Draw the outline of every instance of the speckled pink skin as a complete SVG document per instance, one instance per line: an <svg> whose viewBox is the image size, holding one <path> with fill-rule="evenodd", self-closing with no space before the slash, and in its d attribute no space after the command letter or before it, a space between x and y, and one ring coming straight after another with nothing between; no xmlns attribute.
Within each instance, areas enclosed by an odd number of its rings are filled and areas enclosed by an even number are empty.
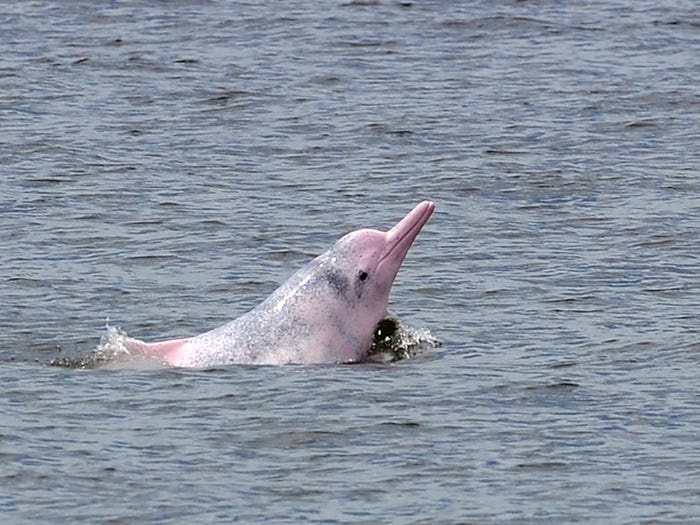
<svg viewBox="0 0 700 525"><path fill-rule="evenodd" d="M424 201L416 206L408 215L387 232L365 229L350 233L343 237L328 251L319 256L297 272L258 306L246 314L218 328L194 337L153 343L149 343L126 337L123 345L132 353L155 357L177 367L204 367L232 364L299 364L356 362L365 358L371 346L374 330L378 322L386 315L390 290L405 255L434 210L434 202Z"/></svg>

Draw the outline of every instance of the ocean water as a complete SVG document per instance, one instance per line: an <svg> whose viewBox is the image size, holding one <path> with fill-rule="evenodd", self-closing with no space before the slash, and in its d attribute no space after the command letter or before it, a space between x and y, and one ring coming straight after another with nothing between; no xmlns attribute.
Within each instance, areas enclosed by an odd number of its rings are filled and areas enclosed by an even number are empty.
<svg viewBox="0 0 700 525"><path fill-rule="evenodd" d="M690 523L700 521L700 22L695 1L483 2L350 1L269 3L216 1L1 2L0 21L0 385L0 515L2 523L301 523ZM390 310L405 326L440 340L411 358L388 364L263 367L234 366L203 370L145 367L88 370L51 366L52 361L89 355L112 326L149 341L200 333L246 312L302 265L349 231L364 227L386 229L424 198L434 200L438 208L409 253L392 290Z"/></svg>

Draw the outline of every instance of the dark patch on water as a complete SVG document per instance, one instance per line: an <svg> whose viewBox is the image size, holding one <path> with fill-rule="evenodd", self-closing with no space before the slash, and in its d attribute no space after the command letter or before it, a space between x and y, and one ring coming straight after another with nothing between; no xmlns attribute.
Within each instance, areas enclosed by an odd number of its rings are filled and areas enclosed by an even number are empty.
<svg viewBox="0 0 700 525"><path fill-rule="evenodd" d="M394 317L388 317L379 322L375 330L371 348L365 361L385 363L393 362L414 357L426 350L440 345L439 341L432 337L428 331L423 331L407 326Z"/></svg>

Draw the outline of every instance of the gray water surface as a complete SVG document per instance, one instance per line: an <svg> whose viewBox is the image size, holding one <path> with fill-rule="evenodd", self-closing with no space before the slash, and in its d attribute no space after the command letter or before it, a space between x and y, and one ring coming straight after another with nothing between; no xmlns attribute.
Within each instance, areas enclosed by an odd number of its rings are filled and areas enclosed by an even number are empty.
<svg viewBox="0 0 700 525"><path fill-rule="evenodd" d="M696 1L612 1L602 2L171 2L0 2L0 64L0 513L3 523L149 522L486 523L689 523L700 521L700 25ZM148 341L200 333L242 314L346 232L363 227L387 229L423 198L436 201L437 210L411 250L393 288L390 309L405 325L428 330L443 345L392 365L231 367L208 370L151 369L79 370L48 366L53 359L90 353L111 325Z"/></svg>

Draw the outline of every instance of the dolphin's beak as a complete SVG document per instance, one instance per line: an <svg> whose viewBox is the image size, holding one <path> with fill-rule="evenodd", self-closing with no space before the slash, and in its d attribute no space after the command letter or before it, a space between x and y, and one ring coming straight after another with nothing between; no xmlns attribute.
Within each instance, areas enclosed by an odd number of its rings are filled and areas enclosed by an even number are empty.
<svg viewBox="0 0 700 525"><path fill-rule="evenodd" d="M409 249L417 236L430 217L435 208L434 202L430 201L424 201L419 204L400 221L386 233L387 250L378 264L378 269L391 278L392 282Z"/></svg>

